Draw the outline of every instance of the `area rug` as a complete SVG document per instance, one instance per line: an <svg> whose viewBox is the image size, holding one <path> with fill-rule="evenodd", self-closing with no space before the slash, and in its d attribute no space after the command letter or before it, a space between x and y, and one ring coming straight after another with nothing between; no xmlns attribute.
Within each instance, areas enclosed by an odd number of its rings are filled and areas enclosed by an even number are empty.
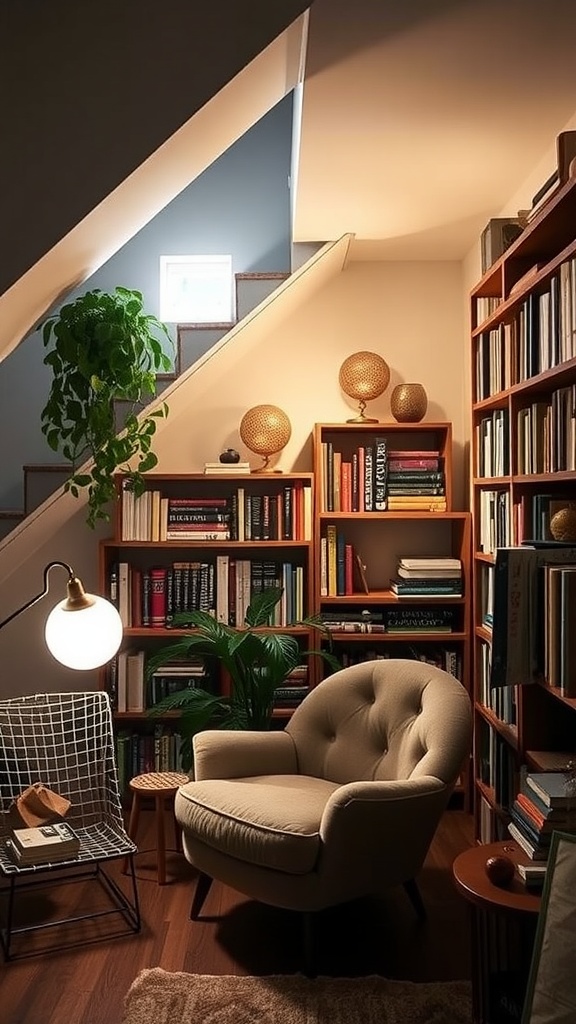
<svg viewBox="0 0 576 1024"><path fill-rule="evenodd" d="M126 997L122 1024L472 1024L471 992L469 983L463 981L420 983L387 980L378 976L355 978L306 978L300 975L252 977L196 975L154 968L142 971L134 981Z"/></svg>

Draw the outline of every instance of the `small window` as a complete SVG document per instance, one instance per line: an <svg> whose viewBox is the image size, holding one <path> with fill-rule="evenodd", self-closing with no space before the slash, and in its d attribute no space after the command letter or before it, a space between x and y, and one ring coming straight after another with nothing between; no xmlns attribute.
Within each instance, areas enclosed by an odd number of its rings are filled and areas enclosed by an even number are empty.
<svg viewBox="0 0 576 1024"><path fill-rule="evenodd" d="M232 255L176 255L172 256L160 256L160 320L171 323L224 322L228 323L233 321Z"/></svg>

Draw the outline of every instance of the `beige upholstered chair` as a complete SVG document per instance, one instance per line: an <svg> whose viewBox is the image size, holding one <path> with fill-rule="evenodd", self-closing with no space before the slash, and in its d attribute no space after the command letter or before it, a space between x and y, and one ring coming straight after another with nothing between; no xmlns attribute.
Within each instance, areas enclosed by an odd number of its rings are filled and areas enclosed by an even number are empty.
<svg viewBox="0 0 576 1024"><path fill-rule="evenodd" d="M471 707L467 691L454 677L426 663L401 659L369 661L337 672L314 689L299 706L282 732L203 731L194 738L195 780L177 790L175 814L182 828L185 856L200 872L190 917L197 918L214 877L253 899L292 910L314 911L402 883L421 917L425 911L414 879L422 865L438 823L471 745Z"/></svg>

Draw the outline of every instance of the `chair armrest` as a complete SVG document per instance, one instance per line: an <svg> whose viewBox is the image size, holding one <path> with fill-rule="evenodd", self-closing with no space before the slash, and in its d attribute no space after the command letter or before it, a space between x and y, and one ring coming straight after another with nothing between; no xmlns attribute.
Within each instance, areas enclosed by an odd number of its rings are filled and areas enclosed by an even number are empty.
<svg viewBox="0 0 576 1024"><path fill-rule="evenodd" d="M367 876L386 878L390 884L412 878L421 867L452 788L433 776L423 776L417 779L370 782L356 782L341 786L330 797L325 808L320 827L322 843L322 869L335 876L355 865L355 871L366 872Z"/></svg>
<svg viewBox="0 0 576 1024"><path fill-rule="evenodd" d="M282 731L274 732L223 730L204 730L193 737L194 760L194 776L196 780L238 778L263 775L286 774L298 774L298 767L295 746L289 733Z"/></svg>

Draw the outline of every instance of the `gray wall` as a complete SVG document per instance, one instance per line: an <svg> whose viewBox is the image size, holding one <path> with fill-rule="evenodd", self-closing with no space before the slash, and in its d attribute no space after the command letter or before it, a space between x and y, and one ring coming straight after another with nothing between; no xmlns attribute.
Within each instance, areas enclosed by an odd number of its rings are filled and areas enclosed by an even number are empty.
<svg viewBox="0 0 576 1024"><path fill-rule="evenodd" d="M232 253L233 272L290 272L290 202L289 185L292 126L292 98L290 94L238 141L91 277L78 291L70 293L69 298L93 288L112 290L117 284L143 292L147 311L159 315L159 255L164 254L205 254ZM23 504L22 465L32 463L58 463L64 460L49 449L41 432L40 415L48 396L51 375L42 364L44 352L40 330L27 337L7 359L0 363L0 428L1 448L0 509L21 508Z"/></svg>
<svg viewBox="0 0 576 1024"><path fill-rule="evenodd" d="M57 242L307 8L310 0L218 0L217 4L175 0L147 3L135 0L2 0L0 7L0 117L3 151L0 173L0 235L3 245L0 273L0 295Z"/></svg>

